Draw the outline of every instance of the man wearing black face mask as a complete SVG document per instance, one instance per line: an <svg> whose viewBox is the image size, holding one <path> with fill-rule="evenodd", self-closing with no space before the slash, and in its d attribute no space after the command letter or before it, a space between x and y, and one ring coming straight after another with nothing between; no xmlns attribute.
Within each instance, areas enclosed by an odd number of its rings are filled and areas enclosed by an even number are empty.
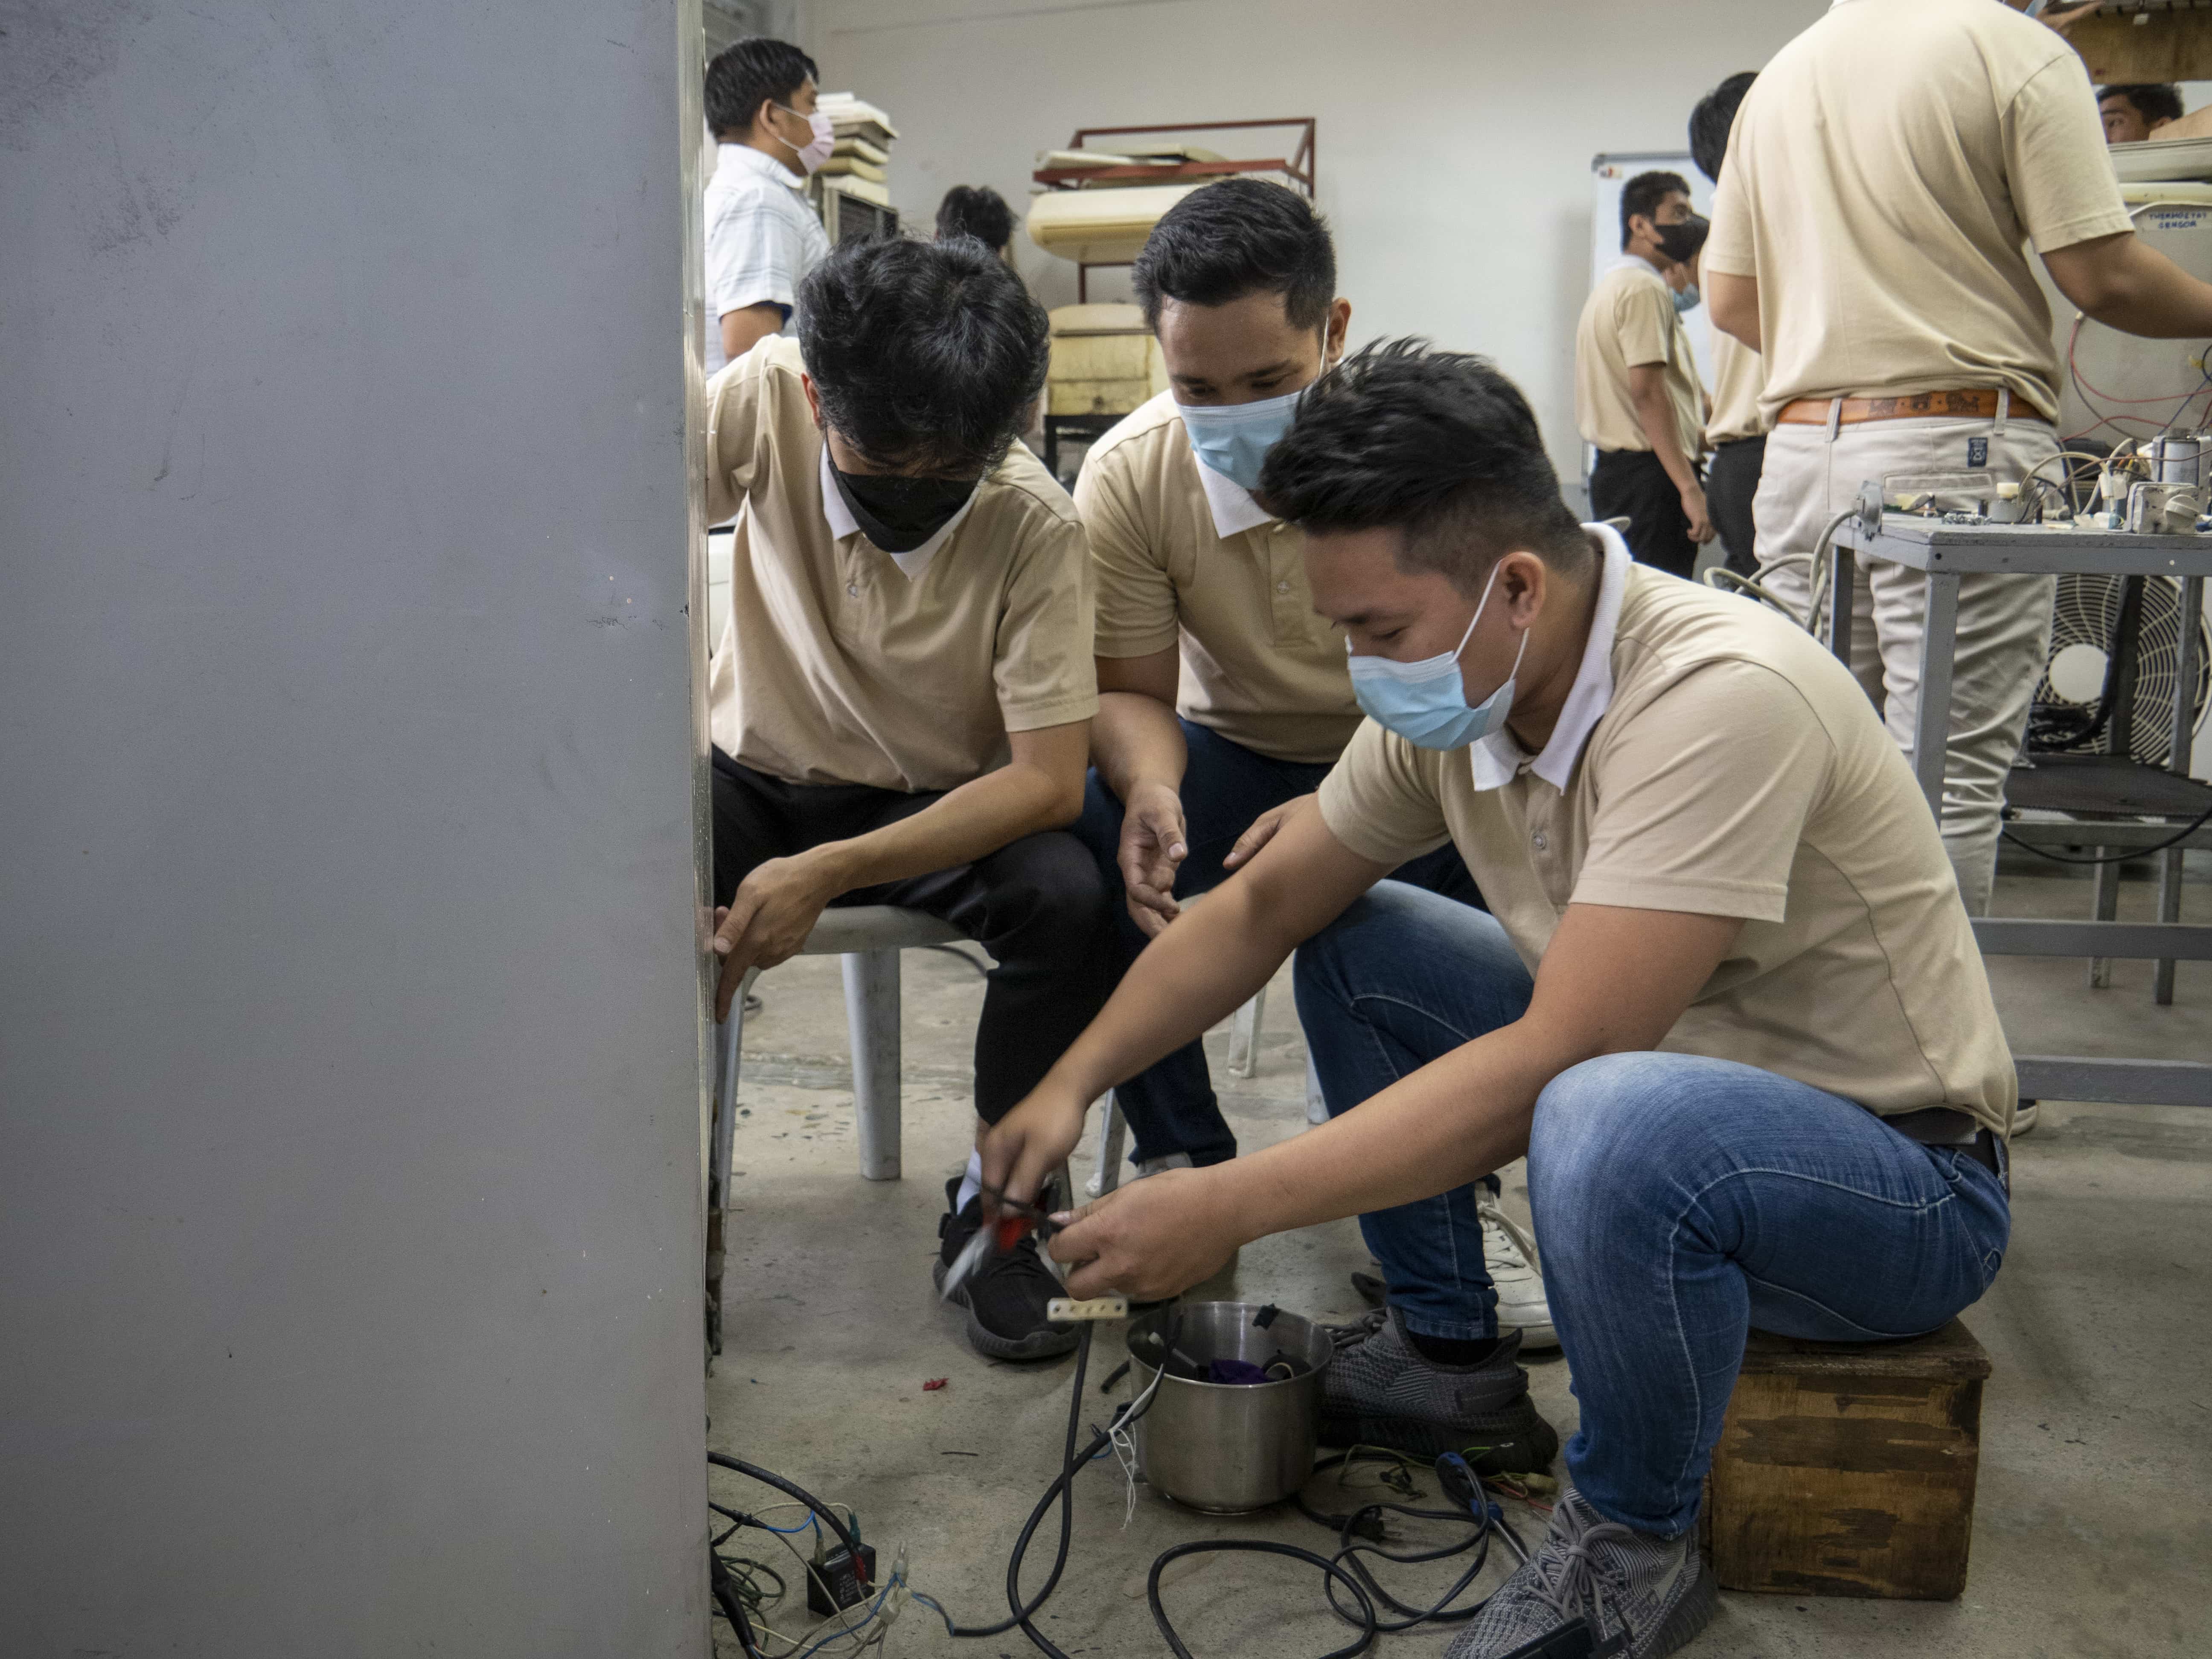
<svg viewBox="0 0 2212 1659"><path fill-rule="evenodd" d="M764 340L708 388L709 519L738 514L730 618L709 669L720 1018L750 969L772 967L796 952L827 905L879 902L925 910L980 941L994 959L975 1045L975 1106L988 1125L1020 1100L1104 1002L1111 946L1107 901L1089 852L1065 830L1083 807L1090 720L1096 709L1091 562L1073 502L1014 437L1046 374L1048 321L1012 272L974 240L845 243L799 286L798 338ZM1057 1284L1026 1243L995 1256L957 1290L974 1346L994 1358L1043 1358L1074 1346L1073 1333L1044 1316ZM977 1164L949 1185L939 1261L949 1266L981 1225Z"/></svg>
<svg viewBox="0 0 2212 1659"><path fill-rule="evenodd" d="M1683 272L1701 248L1707 222L1690 210L1688 185L1676 173L1652 171L1629 179L1620 199L1623 258L1596 283L1579 319L1577 343L1577 416L1580 434L1600 452L1589 480L1592 518L1628 518L1627 542L1636 559L1685 577L1692 572L1698 546L1714 535L1698 468L1706 402L1680 313L1698 303L1694 286L1672 287L1668 274Z"/></svg>

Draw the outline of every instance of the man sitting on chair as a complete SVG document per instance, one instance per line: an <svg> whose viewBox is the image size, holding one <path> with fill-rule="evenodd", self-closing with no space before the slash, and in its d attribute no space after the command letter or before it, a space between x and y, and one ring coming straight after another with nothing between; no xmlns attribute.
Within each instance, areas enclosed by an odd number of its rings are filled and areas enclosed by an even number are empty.
<svg viewBox="0 0 2212 1659"><path fill-rule="evenodd" d="M798 337L764 339L708 386L708 520L737 514L729 619L709 667L719 1019L750 969L773 967L797 952L828 904L886 903L928 912L981 944L994 959L976 1036L975 1100L987 1125L1025 1096L1103 1004L1112 951L1107 899L1089 854L1065 829L1083 806L1090 720L1096 708L1091 579L1084 535L1069 497L1014 438L1046 376L1048 320L1012 271L966 239L939 243L874 240L842 246L799 286ZM1066 1352L1075 1337L1044 1316L1057 1284L1027 1244L997 1256L957 1290L973 1346L990 1358L1036 1358ZM940 1262L948 1265L980 1225L977 1164L949 1185Z"/></svg>

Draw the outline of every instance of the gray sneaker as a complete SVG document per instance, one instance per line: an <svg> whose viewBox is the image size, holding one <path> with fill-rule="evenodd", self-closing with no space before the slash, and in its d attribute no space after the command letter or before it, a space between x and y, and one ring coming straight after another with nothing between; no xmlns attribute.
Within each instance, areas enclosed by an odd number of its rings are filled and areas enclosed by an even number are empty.
<svg viewBox="0 0 2212 1659"><path fill-rule="evenodd" d="M1426 1459L1459 1451L1482 1474L1528 1473L1547 1469L1559 1449L1556 1430L1539 1416L1528 1395L1527 1374L1516 1363L1519 1334L1508 1332L1478 1364L1449 1366L1429 1361L1411 1346L1397 1310L1380 1307L1351 1325L1328 1327L1337 1350L1325 1374L1320 1435L1321 1443L1332 1447L1374 1446L1412 1453Z"/></svg>
<svg viewBox="0 0 2212 1659"><path fill-rule="evenodd" d="M1568 1487L1560 1495L1547 1535L1534 1555L1504 1582L1446 1650L1446 1659L1508 1659L1583 1620L1589 1632L1591 1651L1627 1659L1656 1659L1681 1647L1705 1626L1714 1610L1717 1589L1696 1547L1694 1529L1669 1540L1606 1520Z"/></svg>

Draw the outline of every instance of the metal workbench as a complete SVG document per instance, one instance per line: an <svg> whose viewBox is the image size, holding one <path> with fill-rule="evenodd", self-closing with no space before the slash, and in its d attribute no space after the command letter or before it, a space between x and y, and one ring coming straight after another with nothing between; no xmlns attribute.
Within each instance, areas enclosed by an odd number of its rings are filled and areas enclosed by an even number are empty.
<svg viewBox="0 0 2212 1659"><path fill-rule="evenodd" d="M2139 534L2028 525L1949 525L1935 519L1869 510L1838 527L1834 540L1835 570L1828 597L1832 647L1847 665L1850 660L1855 571L1859 560L1887 562L1926 572L1926 625L1921 648L1919 694L1910 763L1932 811L1940 817L1948 730L1960 577L1973 574L2160 575L2180 583L2182 628L2169 767L2185 774L2190 752L2204 579L2212 574L2212 535ZM2179 922L2180 862L2178 847L2162 871L2157 923L1977 917L1972 926L1984 955L2212 961L2212 926ZM2022 1097L2212 1106L2212 1063L2016 1054ZM2172 826L2098 823L2069 827L2073 840L2113 848L2152 845L2172 834ZM2117 885L2100 882L2099 916L2107 916ZM2189 845L2212 845L2212 825L2188 838ZM2160 972L2161 1001L2171 997L2171 966Z"/></svg>

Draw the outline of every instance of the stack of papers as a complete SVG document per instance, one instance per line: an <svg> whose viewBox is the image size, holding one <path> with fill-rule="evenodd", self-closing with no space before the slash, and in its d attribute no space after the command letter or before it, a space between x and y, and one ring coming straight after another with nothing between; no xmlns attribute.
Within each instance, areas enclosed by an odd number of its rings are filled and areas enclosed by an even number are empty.
<svg viewBox="0 0 2212 1659"><path fill-rule="evenodd" d="M819 171L826 186L887 206L890 199L886 182L890 146L899 135L887 113L879 107L848 92L820 94L817 108L831 120L835 140L832 155Z"/></svg>

